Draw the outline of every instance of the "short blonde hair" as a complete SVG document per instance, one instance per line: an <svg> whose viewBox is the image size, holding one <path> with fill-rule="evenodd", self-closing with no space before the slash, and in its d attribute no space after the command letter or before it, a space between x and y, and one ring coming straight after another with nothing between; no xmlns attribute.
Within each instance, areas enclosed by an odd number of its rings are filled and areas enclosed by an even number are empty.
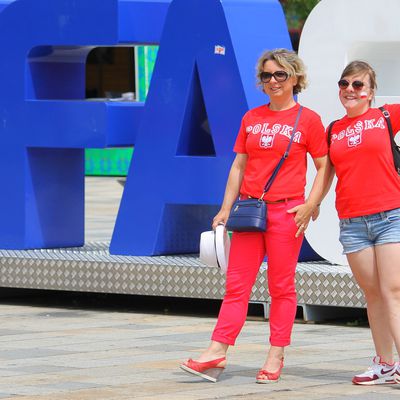
<svg viewBox="0 0 400 400"><path fill-rule="evenodd" d="M303 62L300 58L294 51L282 48L277 48L279 49L269 50L264 52L258 60L256 68L257 78L257 85L263 88L263 83L260 78L260 74L263 72L265 61L274 61L280 65L290 76L297 76L297 83L293 89L293 94L297 94L307 87L308 82L307 81L306 70L305 66Z"/></svg>

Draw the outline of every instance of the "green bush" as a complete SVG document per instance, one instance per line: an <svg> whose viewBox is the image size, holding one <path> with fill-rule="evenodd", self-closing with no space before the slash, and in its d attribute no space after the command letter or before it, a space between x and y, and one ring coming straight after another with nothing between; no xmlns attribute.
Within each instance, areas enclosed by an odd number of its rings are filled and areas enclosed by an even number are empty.
<svg viewBox="0 0 400 400"><path fill-rule="evenodd" d="M320 0L280 0L283 7L289 29L301 29L306 19L311 11Z"/></svg>

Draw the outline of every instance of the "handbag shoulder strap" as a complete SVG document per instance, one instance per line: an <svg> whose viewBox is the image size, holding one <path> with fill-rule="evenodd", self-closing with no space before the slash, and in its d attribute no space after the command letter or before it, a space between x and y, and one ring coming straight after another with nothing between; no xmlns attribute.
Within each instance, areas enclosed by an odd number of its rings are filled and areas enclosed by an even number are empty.
<svg viewBox="0 0 400 400"><path fill-rule="evenodd" d="M379 108L384 116L387 123L388 129L391 139L392 140L394 140L394 137L392 125L389 111L384 108L383 106L379 107Z"/></svg>
<svg viewBox="0 0 400 400"><path fill-rule="evenodd" d="M335 120L333 121L329 124L327 132L327 136L328 148L330 147L331 143L331 135L334 124L339 120Z"/></svg>
<svg viewBox="0 0 400 400"><path fill-rule="evenodd" d="M300 107L297 114L292 134L288 145L287 148L282 157L275 168L271 176L268 180L265 186L262 194L260 198L261 199L264 197L265 193L269 190L279 171L284 161L285 161L289 154L290 149L292 145L297 128L300 117L303 107L304 106L300 106Z"/></svg>
<svg viewBox="0 0 400 400"><path fill-rule="evenodd" d="M398 175L400 175L400 167L399 162L400 148L394 139L394 134L392 125L389 111L387 110L382 106L383 107L379 107L382 113L385 118L387 125L390 138L391 148L396 171L397 171Z"/></svg>

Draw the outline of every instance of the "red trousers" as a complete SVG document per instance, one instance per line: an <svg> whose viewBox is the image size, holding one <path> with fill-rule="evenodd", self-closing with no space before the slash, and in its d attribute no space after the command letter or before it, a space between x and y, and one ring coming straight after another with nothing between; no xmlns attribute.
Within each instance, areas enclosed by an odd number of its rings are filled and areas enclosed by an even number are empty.
<svg viewBox="0 0 400 400"><path fill-rule="evenodd" d="M274 204L268 204L267 225L267 232L253 232L233 233L226 280L226 291L216 326L212 335L212 340L233 345L246 320L250 295L261 264L266 254L268 266L267 271L268 288L271 299L270 316L270 344L274 346L286 346L290 344L291 333L296 313L297 303L295 284L295 273L298 257L304 236L294 237L298 229L294 221L294 214L288 214L287 210L305 202L302 198Z"/></svg>

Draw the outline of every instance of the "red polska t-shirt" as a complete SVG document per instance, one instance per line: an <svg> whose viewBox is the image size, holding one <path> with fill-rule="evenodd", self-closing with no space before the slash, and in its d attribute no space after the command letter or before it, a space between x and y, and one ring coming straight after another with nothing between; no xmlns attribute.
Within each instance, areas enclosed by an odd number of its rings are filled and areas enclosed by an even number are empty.
<svg viewBox="0 0 400 400"><path fill-rule="evenodd" d="M340 218L348 218L372 214L400 207L400 178L395 170L387 124L381 111L376 108L370 108L367 112L357 117L351 118L346 116L334 123L331 134L330 157L335 169L338 180L336 187L336 207ZM394 133L398 132L400 128L400 105L395 104L383 106L389 111Z"/></svg>
<svg viewBox="0 0 400 400"><path fill-rule="evenodd" d="M288 146L300 105L296 104L293 108L282 111L271 111L267 104L250 110L244 115L234 148L234 152L247 154L248 158L240 190L240 194L255 197L261 196L265 185ZM282 199L303 196L306 182L306 174L307 162L306 153L309 152L314 159L327 155L327 144L324 127L318 114L303 106L303 108L289 155L285 161L271 187L265 196L267 200L274 201Z"/></svg>

